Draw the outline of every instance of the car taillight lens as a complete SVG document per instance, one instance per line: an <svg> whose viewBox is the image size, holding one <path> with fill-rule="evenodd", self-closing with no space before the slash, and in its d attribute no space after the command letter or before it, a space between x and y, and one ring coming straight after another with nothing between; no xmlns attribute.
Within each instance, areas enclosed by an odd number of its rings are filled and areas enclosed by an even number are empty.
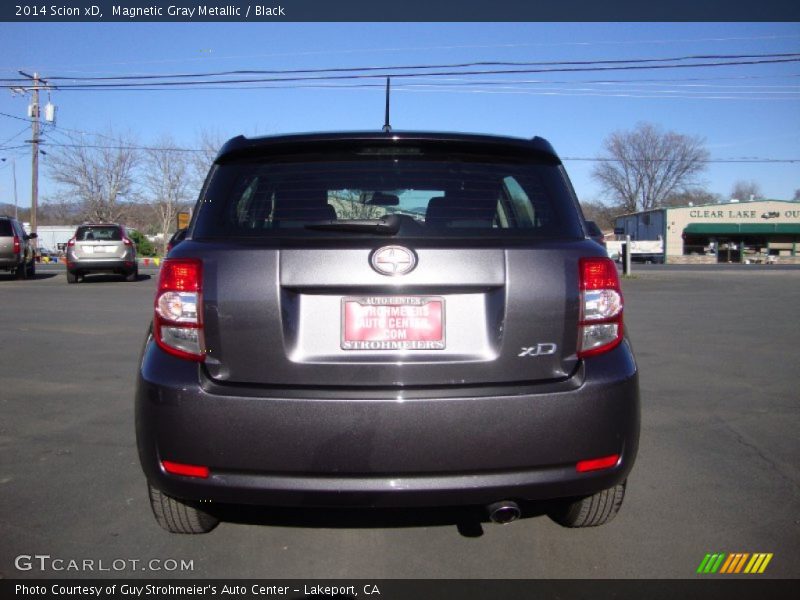
<svg viewBox="0 0 800 600"><path fill-rule="evenodd" d="M154 332L156 341L160 347L169 353L182 358L199 361L204 361L204 347L202 309L202 262L198 259L167 259L162 263L155 302Z"/></svg>
<svg viewBox="0 0 800 600"><path fill-rule="evenodd" d="M623 335L623 298L616 266L610 258L581 258L579 263L580 281L580 317L578 331L578 357L581 358L606 352L614 348L621 342Z"/></svg>
<svg viewBox="0 0 800 600"><path fill-rule="evenodd" d="M128 246L132 246L133 244L132 240L124 236L122 242L123 240L124 245Z"/></svg>
<svg viewBox="0 0 800 600"><path fill-rule="evenodd" d="M67 243L67 247L74 247L76 239L75 238L71 238Z"/></svg>
<svg viewBox="0 0 800 600"><path fill-rule="evenodd" d="M20 240L18 236L14 236L13 239L13 253L15 254L19 254L21 250L21 247Z"/></svg>

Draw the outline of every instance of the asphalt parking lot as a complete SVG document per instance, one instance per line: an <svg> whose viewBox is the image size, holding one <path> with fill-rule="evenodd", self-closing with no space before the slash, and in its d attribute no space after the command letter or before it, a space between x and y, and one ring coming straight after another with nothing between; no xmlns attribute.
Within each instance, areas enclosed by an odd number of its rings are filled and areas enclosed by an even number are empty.
<svg viewBox="0 0 800 600"><path fill-rule="evenodd" d="M400 518L359 514L248 513L205 536L175 536L162 531L152 518L136 453L133 422L133 391L137 360L151 311L157 271L145 269L136 284L103 277L78 285L67 285L63 270L56 266L40 268L36 280L20 282L0 274L0 578L91 577L99 573L16 568L17 556L43 554L66 560L142 561L138 565L99 574L104 577L365 578L692 578L706 552L763 552L775 555L762 577L799 577L800 571L800 363L797 350L800 339L800 269L720 266L701 268L639 267L624 284L626 320L641 369L642 427L640 450L620 516L608 526L585 530L564 530L542 515L507 525L459 526L445 515L406 515ZM151 559L191 561L192 570L140 570Z"/></svg>

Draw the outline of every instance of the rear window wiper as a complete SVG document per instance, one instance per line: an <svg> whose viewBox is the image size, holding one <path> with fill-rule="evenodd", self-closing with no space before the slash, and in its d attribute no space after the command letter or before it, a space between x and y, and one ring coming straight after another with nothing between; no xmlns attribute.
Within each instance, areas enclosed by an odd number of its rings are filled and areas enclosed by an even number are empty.
<svg viewBox="0 0 800 600"><path fill-rule="evenodd" d="M314 230L346 231L358 233L372 233L386 235L394 235L399 231L401 222L400 218L396 215L392 214L378 219L341 219L322 221L306 224L304 228Z"/></svg>

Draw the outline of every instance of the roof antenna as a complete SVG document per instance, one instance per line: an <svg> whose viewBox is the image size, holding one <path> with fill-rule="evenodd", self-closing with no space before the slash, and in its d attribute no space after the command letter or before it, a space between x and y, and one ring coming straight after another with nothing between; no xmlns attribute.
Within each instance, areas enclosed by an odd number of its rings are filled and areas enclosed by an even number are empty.
<svg viewBox="0 0 800 600"><path fill-rule="evenodd" d="M386 91L385 114L385 122L382 128L383 132L390 132L392 128L390 124L390 77L387 77L386 82Z"/></svg>

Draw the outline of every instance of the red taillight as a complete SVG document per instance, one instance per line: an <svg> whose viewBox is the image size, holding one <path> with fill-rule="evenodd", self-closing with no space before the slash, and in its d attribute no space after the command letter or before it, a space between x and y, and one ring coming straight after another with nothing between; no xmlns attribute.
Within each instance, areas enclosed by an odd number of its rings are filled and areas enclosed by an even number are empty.
<svg viewBox="0 0 800 600"><path fill-rule="evenodd" d="M128 246L132 246L133 244L132 240L126 237L123 237L122 242L123 240L124 245Z"/></svg>
<svg viewBox="0 0 800 600"><path fill-rule="evenodd" d="M15 235L13 238L13 253L18 255L21 251L21 246L19 237Z"/></svg>
<svg viewBox="0 0 800 600"><path fill-rule="evenodd" d="M181 475L191 477L208 478L209 474L209 470L207 466L190 465L163 460L162 465L165 471L171 474Z"/></svg>
<svg viewBox="0 0 800 600"><path fill-rule="evenodd" d="M67 241L67 247L74 247L75 245L76 237L75 239L74 237Z"/></svg>
<svg viewBox="0 0 800 600"><path fill-rule="evenodd" d="M581 270L581 290L615 289L619 290L619 280L616 266L609 258L582 258L580 262Z"/></svg>
<svg viewBox="0 0 800 600"><path fill-rule="evenodd" d="M203 346L202 293L202 262L198 259L167 259L162 262L155 302L154 331L156 341L161 348L172 355L191 360L203 361L205 357Z"/></svg>
<svg viewBox="0 0 800 600"><path fill-rule="evenodd" d="M581 258L579 263L580 315L578 330L578 357L582 358L602 353L613 349L621 342L623 335L623 299L619 277L615 263L610 258L600 257Z"/></svg>
<svg viewBox="0 0 800 600"><path fill-rule="evenodd" d="M580 461L576 465L576 472L585 472L609 468L615 466L619 461L620 456L617 454L616 454L605 457Z"/></svg>
<svg viewBox="0 0 800 600"><path fill-rule="evenodd" d="M199 259L167 259L162 264L159 279L159 291L168 290L182 292L199 292L201 289L202 264Z"/></svg>

